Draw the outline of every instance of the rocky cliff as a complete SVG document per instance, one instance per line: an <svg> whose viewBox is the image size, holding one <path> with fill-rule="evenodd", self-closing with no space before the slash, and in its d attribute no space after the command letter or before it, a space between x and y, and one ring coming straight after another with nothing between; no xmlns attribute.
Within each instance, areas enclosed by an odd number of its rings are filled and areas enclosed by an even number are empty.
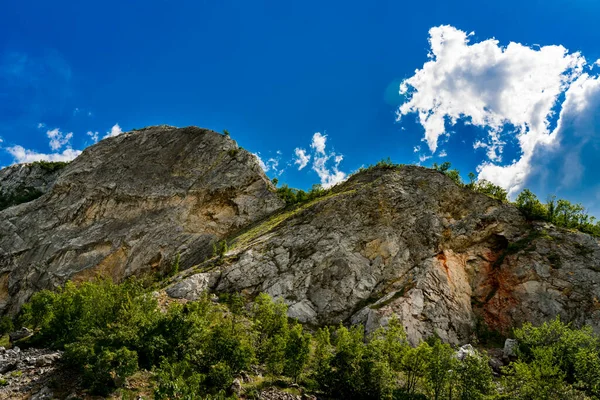
<svg viewBox="0 0 600 400"><path fill-rule="evenodd" d="M212 254L212 243L250 223L266 216L283 206L254 156L242 149L231 139L218 133L193 127L180 129L162 126L137 131L106 139L87 149L75 160L62 170L50 190L38 199L0 211L0 307L3 311L14 312L37 290L62 284L69 279L79 281L99 276L109 276L116 280L145 271L158 271L169 267L179 253L184 269L193 260L202 260Z"/></svg>
<svg viewBox="0 0 600 400"><path fill-rule="evenodd" d="M393 315L399 315L413 343L434 333L450 343L464 343L483 329L504 332L526 320L538 322L560 315L566 320L590 324L600 332L600 246L597 239L584 234L527 222L516 208L459 186L440 172L413 166L374 168L358 174L313 201L285 209L254 157L226 136L198 128L153 127L107 139L91 147L62 171L55 183L40 199L0 211L0 308L13 313L34 291L64 283L67 279L84 280L101 274L118 280L137 273L168 268L178 253L184 270L166 292L174 297L194 298L204 287L219 292L241 291L250 297L263 291L288 302L290 315L308 324L363 323L369 331L386 322ZM221 257L213 257L213 243L222 240L228 242L228 251Z"/></svg>

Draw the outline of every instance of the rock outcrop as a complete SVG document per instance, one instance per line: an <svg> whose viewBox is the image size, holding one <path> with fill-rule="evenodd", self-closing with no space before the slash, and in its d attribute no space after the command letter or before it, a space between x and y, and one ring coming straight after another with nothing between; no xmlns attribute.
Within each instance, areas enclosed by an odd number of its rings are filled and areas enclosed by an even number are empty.
<svg viewBox="0 0 600 400"><path fill-rule="evenodd" d="M163 125L132 132L104 140L90 147L60 172L55 182L43 196L33 201L0 211L0 310L15 313L34 291L62 284L69 279L80 281L100 275L118 280L144 271L157 271L169 267L179 253L183 268L190 266L186 262L201 260L211 255L213 243L246 225L265 217L283 206L253 155L242 149L228 137L212 131L193 127L179 129Z"/></svg>
<svg viewBox="0 0 600 400"><path fill-rule="evenodd" d="M577 324L590 324L600 333L600 245L595 237L527 221L516 208L459 186L441 172L414 166L372 168L357 174L313 201L286 209L254 157L224 135L197 128L176 128L161 126L124 134L93 145L62 171L41 198L0 211L0 310L15 312L34 291L59 285L70 279L81 281L100 275L118 280L134 274L168 269L177 254L182 272L165 292L172 297L189 300L197 298L206 287L218 292L240 291L250 297L264 291L287 302L290 316L312 325L335 324L342 322L363 323L368 331L385 324L393 315L400 317L413 344L434 333L449 343L465 344L483 330L506 332L523 321L542 322L558 315ZM226 239L228 247L224 255L213 257L213 243Z"/></svg>
<svg viewBox="0 0 600 400"><path fill-rule="evenodd" d="M14 165L0 170L0 211L11 206L32 200L39 197L50 190L65 164L61 163L49 163L37 162L39 163L22 164Z"/></svg>
<svg viewBox="0 0 600 400"><path fill-rule="evenodd" d="M538 323L560 314L565 320L589 324L600 331L598 292L600 288L600 248L598 240L584 234L528 223L516 208L459 186L441 173L420 167L406 166L392 169L375 169L356 175L324 197L304 206L279 213L232 240L229 264L214 272L215 291L244 291L252 295L263 291L287 301L290 315L306 323L319 325L343 322L363 323L369 332L387 322L394 314L401 319L413 344L434 333L449 343L467 343L482 330L499 331L506 334L512 326L528 321Z"/></svg>

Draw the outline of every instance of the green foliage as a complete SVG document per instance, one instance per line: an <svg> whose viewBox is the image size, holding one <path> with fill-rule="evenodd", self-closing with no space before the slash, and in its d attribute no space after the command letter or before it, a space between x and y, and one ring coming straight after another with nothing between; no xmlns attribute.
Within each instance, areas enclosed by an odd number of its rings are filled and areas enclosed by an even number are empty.
<svg viewBox="0 0 600 400"><path fill-rule="evenodd" d="M429 358L425 371L427 380L427 387L430 398L437 400L448 397L451 392L453 381L453 371L456 370L458 362L454 355L454 350L448 345L442 343L440 339L436 337L432 342Z"/></svg>
<svg viewBox="0 0 600 400"><path fill-rule="evenodd" d="M448 162L445 162L440 165L434 162L431 168L442 173L449 177L453 182L459 186L464 186L458 170L454 169L450 169L452 163Z"/></svg>
<svg viewBox="0 0 600 400"><path fill-rule="evenodd" d="M463 400L470 400L483 399L494 392L493 378L493 374L486 357L480 354L468 355L460 362L456 363L456 369L454 374L457 398Z"/></svg>
<svg viewBox="0 0 600 400"><path fill-rule="evenodd" d="M6 334L14 331L14 325L11 317L7 316L3 316L0 320L0 336L2 336Z"/></svg>
<svg viewBox="0 0 600 400"><path fill-rule="evenodd" d="M589 327L574 329L568 324L563 324L558 317L535 328L531 323L524 324L522 328L516 329L514 333L519 343L519 358L504 370L505 376L502 381L505 391L502 399L568 399L583 398L583 394L577 391L581 390L587 395L597 399L600 394L600 342L598 338Z"/></svg>
<svg viewBox="0 0 600 400"><path fill-rule="evenodd" d="M298 324L294 324L289 330L287 340L285 346L284 363L284 367L283 371L285 375L291 377L296 382L303 371L309 362L311 342L311 335L303 331L302 325Z"/></svg>
<svg viewBox="0 0 600 400"><path fill-rule="evenodd" d="M213 242L213 252L212 257L218 256L220 258L222 258L227 252L229 250L227 240L223 240L218 242Z"/></svg>
<svg viewBox="0 0 600 400"><path fill-rule="evenodd" d="M228 130L224 129L223 131L223 135L228 137L229 135L230 137L230 132Z"/></svg>
<svg viewBox="0 0 600 400"><path fill-rule="evenodd" d="M41 161L33 162L32 165L36 165L49 172L54 172L62 169L69 165L69 162L53 162L45 161Z"/></svg>
<svg viewBox="0 0 600 400"><path fill-rule="evenodd" d="M239 148L233 148L229 150L228 151L229 156L234 157L238 154L239 150Z"/></svg>
<svg viewBox="0 0 600 400"><path fill-rule="evenodd" d="M505 376L499 382L503 390L497 395L487 357L478 353L458 361L453 349L435 337L414 347L410 347L401 321L394 317L366 338L362 326L319 329L313 337L298 323L288 321L286 305L280 300L275 301L264 293L255 298L251 309L245 307L244 298L238 294L221 295L221 303L212 302L207 296L185 304L175 302L161 309L156 300L138 281L133 280L117 285L105 280L77 285L70 283L56 292L44 291L35 294L24 307L19 321L34 329L33 343L65 350L64 362L77 371L82 382L94 394L106 395L123 384L139 369L152 370L155 399L225 398L234 378L258 365L267 372L271 382L287 380L301 383L320 395L331 398L374 399L548 399L600 398L600 346L598 338L589 328L575 329L557 319L537 327L527 324L513 333L519 342L518 359L504 369Z"/></svg>
<svg viewBox="0 0 600 400"><path fill-rule="evenodd" d="M479 180L474 184L473 189L475 191L484 194L490 197L503 202L508 202L508 194L506 190L486 180Z"/></svg>
<svg viewBox="0 0 600 400"><path fill-rule="evenodd" d="M537 196L527 189L524 189L517 197L515 204L528 220L538 220L547 221L559 226L572 229L576 229L596 236L600 236L600 222L596 222L595 217L589 215L581 204L573 204L566 200L562 199L557 200L555 196L551 196L545 204L538 200Z"/></svg>
<svg viewBox="0 0 600 400"><path fill-rule="evenodd" d="M311 191L307 192L302 190L290 188L286 185L283 185L276 191L278 195L288 206L306 203L313 200L323 196L329 193L329 191L324 189L320 184L316 184L312 186ZM275 180L274 183L276 185Z"/></svg>

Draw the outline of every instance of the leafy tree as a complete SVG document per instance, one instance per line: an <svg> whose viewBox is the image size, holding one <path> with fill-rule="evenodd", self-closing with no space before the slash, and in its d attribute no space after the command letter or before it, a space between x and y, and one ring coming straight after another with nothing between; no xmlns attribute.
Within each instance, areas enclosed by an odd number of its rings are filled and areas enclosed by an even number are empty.
<svg viewBox="0 0 600 400"><path fill-rule="evenodd" d="M457 361L454 350L447 344L442 343L438 336L432 340L431 350L426 367L426 376L431 398L437 400L444 398L450 391L450 387L452 383L452 373L457 367Z"/></svg>
<svg viewBox="0 0 600 400"><path fill-rule="evenodd" d="M525 189L517 196L515 204L528 219L535 220L543 220L548 218L548 211L545 205L540 202L535 194L533 194L529 189Z"/></svg>
<svg viewBox="0 0 600 400"><path fill-rule="evenodd" d="M312 338L310 334L303 332L302 324L294 324L289 331L287 341L285 346L284 369L284 373L288 376L292 377L296 383L298 378L308 363L310 355L310 348Z"/></svg>
<svg viewBox="0 0 600 400"><path fill-rule="evenodd" d="M553 349L550 347L536 347L532 352L532 358L529 363L521 360L512 363L509 367L505 369L506 376L503 381L505 390L504 397L512 399L543 400L551 398L554 399L569 399L566 386L564 382L565 374L560 368L557 362Z"/></svg>
<svg viewBox="0 0 600 400"><path fill-rule="evenodd" d="M426 342L422 342L420 345L414 348L410 348L405 353L402 359L402 363L401 368L405 375L405 381L404 390L407 394L412 395L415 393L418 386L421 381L425 376L427 372L427 366L431 353L431 349Z"/></svg>
<svg viewBox="0 0 600 400"><path fill-rule="evenodd" d="M492 370L489 366L487 357L479 354L468 355L461 361L457 363L454 377L455 381L455 387L457 391L457 398L461 400L472 400L483 399L494 391Z"/></svg>
<svg viewBox="0 0 600 400"><path fill-rule="evenodd" d="M277 352L284 351L285 345L285 340L288 330L287 307L280 298L276 303L267 293L261 293L255 299L252 318L254 322L254 326L257 333L257 354L260 362L264 362L271 354L271 352L277 350ZM276 340L280 347L274 347L276 343L272 343L272 339L278 336L281 338ZM279 357L279 353L273 356L274 357Z"/></svg>
<svg viewBox="0 0 600 400"><path fill-rule="evenodd" d="M503 202L508 202L508 194L506 190L501 187L494 184L486 180L483 179L476 182L474 189L475 191L489 196L490 197Z"/></svg>

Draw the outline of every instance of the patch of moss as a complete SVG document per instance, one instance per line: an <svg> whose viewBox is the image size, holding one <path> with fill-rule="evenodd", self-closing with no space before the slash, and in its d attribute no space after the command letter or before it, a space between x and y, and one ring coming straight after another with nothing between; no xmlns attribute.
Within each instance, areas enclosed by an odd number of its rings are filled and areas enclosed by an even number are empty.
<svg viewBox="0 0 600 400"><path fill-rule="evenodd" d="M354 193L354 190L347 190L349 191L337 192L331 192L324 196L316 198L310 202L286 208L283 210L276 213L240 232L230 242L229 249L237 249L245 247L255 239L268 233L280 225L298 214L320 202L339 196Z"/></svg>
<svg viewBox="0 0 600 400"><path fill-rule="evenodd" d="M10 348L11 346L10 339L8 334L6 334L1 337L0 338L0 346L6 348Z"/></svg>

